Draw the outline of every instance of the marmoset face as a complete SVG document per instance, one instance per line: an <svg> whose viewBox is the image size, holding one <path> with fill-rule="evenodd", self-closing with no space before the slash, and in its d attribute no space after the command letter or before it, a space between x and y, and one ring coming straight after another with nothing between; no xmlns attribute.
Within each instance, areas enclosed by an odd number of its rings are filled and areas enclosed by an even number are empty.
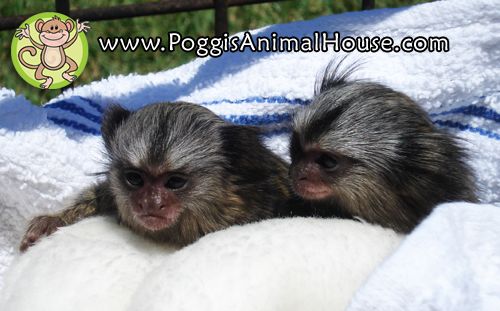
<svg viewBox="0 0 500 311"><path fill-rule="evenodd" d="M327 70L311 105L296 114L293 124L293 132L290 145L291 163L290 175L294 191L305 200L328 205L344 213L405 232L410 230L438 203L456 200L475 200L473 175L467 163L465 151L461 148L453 136L436 128L423 110L406 95L376 83L347 80L349 72L343 73L331 66Z"/></svg>

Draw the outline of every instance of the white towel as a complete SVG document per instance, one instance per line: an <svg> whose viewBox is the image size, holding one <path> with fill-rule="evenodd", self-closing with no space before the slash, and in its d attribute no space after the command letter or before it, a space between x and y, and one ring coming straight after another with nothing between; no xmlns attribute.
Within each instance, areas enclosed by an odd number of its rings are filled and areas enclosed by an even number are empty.
<svg viewBox="0 0 500 311"><path fill-rule="evenodd" d="M500 210L497 206L453 203L442 205L403 242L397 251L378 268L354 297L348 311L374 310L393 311L407 310L413 311L449 310L464 311L473 310L494 311L500 309Z"/></svg>
<svg viewBox="0 0 500 311"><path fill-rule="evenodd" d="M286 157L288 135L286 128L292 111L307 103L312 97L315 77L333 57L333 53L254 53L248 52L225 54L218 58L199 59L171 70L144 75L112 76L107 79L67 91L41 108L33 106L22 96L15 96L12 90L0 89L0 229L0 285L5 270L12 260L26 222L34 215L56 210L63 206L63 201L94 180L89 174L102 170L101 140L98 135L100 119L104 106L112 101L133 109L159 101L184 100L203 104L228 120L242 124L257 124L267 127L266 142L272 150ZM500 200L500 13L498 1L479 0L475 1L458 0L436 2L398 9L388 9L349 13L322 17L313 20L280 25L273 25L251 32L255 35L268 36L272 31L284 36L309 36L315 31L339 31L342 36L391 36L397 42L406 36L447 36L450 41L450 51L446 53L351 53L349 60L363 59L365 64L354 76L383 83L409 95L427 110L436 124L458 134L470 150L472 164L478 177L482 202L499 204Z"/></svg>

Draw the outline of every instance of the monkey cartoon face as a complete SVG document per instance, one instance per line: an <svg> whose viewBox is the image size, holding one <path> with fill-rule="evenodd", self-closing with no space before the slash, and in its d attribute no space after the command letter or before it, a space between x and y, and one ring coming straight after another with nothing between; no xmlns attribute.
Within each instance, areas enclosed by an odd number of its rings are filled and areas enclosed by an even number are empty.
<svg viewBox="0 0 500 311"><path fill-rule="evenodd" d="M57 47L61 46L66 43L69 39L71 30L73 29L73 23L69 20L63 23L59 18L55 17L45 22L41 19L36 22L35 26L39 34L40 41L45 45L51 47Z"/></svg>

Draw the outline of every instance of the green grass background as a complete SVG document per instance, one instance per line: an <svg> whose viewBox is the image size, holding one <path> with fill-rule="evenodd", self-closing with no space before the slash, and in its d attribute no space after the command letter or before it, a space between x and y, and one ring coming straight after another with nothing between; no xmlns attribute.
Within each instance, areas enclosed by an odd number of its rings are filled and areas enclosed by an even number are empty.
<svg viewBox="0 0 500 311"><path fill-rule="evenodd" d="M88 63L82 75L74 82L74 86L82 85L115 74L126 74L132 72L143 73L159 71L174 67L187 62L196 56L192 53L178 51L166 54L158 52L121 52L105 53L98 49L97 36L116 36L133 37L137 36L152 37L160 36L164 38L169 31L178 31L184 36L190 36L213 35L214 23L214 10L205 10L194 12L182 13L106 21L90 22L91 29L87 34L89 45L89 54ZM248 29L252 29L272 24L311 19L319 16L339 13L361 9L361 0L296 0L229 8L229 32L234 33ZM18 94L23 94L35 104L41 104L60 94L60 90L39 90L29 85L17 75L10 59L10 46L15 30L0 31L0 85L14 90ZM7 16L34 14L45 11L55 11L54 1L2 0L0 4L0 17ZM142 3L137 0L112 0L108 1L100 0L72 0L71 9L100 7L122 4ZM375 0L376 8L397 7L426 2L430 0Z"/></svg>

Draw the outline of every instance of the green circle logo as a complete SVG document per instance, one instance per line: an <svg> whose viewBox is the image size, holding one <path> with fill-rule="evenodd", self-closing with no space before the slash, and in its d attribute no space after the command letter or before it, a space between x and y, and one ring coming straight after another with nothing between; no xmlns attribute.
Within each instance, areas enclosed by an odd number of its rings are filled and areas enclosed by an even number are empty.
<svg viewBox="0 0 500 311"><path fill-rule="evenodd" d="M23 22L17 30L12 40L11 47L11 58L16 71L26 82L35 87L43 89L58 89L68 85L78 78L83 71L87 62L88 54L88 45L85 33L89 29L88 22L76 22L66 15L54 12L44 12L32 16Z"/></svg>

